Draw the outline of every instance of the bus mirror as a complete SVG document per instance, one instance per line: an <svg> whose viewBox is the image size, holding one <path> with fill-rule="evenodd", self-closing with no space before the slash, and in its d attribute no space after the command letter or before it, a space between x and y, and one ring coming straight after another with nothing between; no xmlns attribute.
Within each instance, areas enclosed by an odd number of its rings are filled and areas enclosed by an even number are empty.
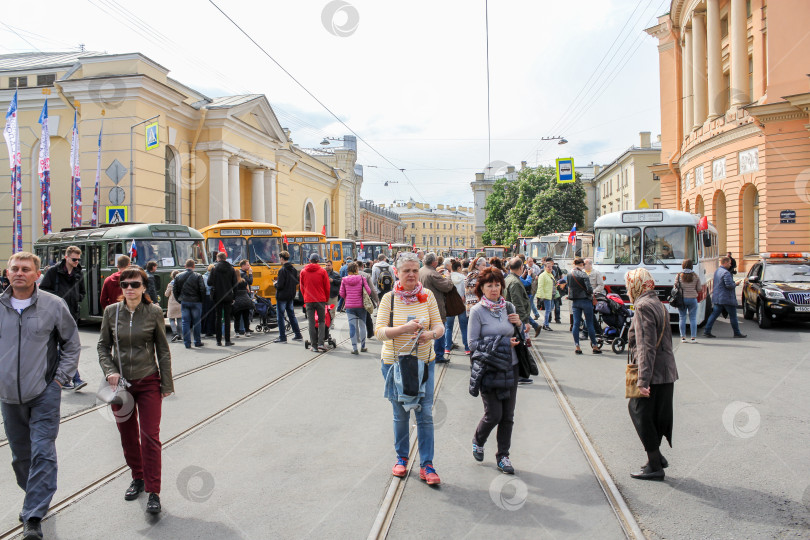
<svg viewBox="0 0 810 540"><path fill-rule="evenodd" d="M711 247L712 244L710 235L703 235L703 243L704 247Z"/></svg>

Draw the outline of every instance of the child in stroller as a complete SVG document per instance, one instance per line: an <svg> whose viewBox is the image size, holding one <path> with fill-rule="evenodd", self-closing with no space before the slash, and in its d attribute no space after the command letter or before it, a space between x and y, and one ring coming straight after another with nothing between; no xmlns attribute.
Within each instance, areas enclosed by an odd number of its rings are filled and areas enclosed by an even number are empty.
<svg viewBox="0 0 810 540"><path fill-rule="evenodd" d="M628 334L633 314L625 305L621 297L615 294L599 294L595 296L597 301L594 312L598 314L596 323L597 339L597 344L600 349L604 343L610 344L614 354L620 354L624 351L628 341Z"/></svg>
<svg viewBox="0 0 810 540"><path fill-rule="evenodd" d="M260 320L255 326L255 332L269 332L272 328L276 328L277 326L276 312L270 298L264 298L257 295L254 298L254 311Z"/></svg>
<svg viewBox="0 0 810 540"><path fill-rule="evenodd" d="M332 324L332 314L335 308L335 304L327 304L325 307L325 326L324 343L333 349L337 347L336 340L332 338L330 332ZM315 327L318 328L321 323L318 318L317 311L315 314ZM309 350L311 344L310 340L304 339L304 347ZM306 304L303 304L303 311L305 318L306 316Z"/></svg>

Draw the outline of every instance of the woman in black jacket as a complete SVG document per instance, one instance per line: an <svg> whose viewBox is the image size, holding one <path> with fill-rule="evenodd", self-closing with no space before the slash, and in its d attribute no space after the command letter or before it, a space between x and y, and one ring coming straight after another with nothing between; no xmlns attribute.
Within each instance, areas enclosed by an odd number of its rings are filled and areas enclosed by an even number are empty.
<svg viewBox="0 0 810 540"><path fill-rule="evenodd" d="M301 341L303 338L294 312L293 303L296 293L299 280L299 273L290 261L290 255L288 251L283 251L278 254L283 262L274 285L276 289L276 298L277 302L276 306L279 332L279 337L274 340L274 343L287 343L285 315L289 318L291 328L294 334L293 341Z"/></svg>
<svg viewBox="0 0 810 540"><path fill-rule="evenodd" d="M234 325L234 329L238 337L245 337L253 334L249 327L251 311L254 307L249 288L248 281L241 276L238 270L234 269L237 274L237 284L235 289L235 293L233 307ZM241 326L242 332L237 331ZM239 324L240 319L242 324Z"/></svg>
<svg viewBox="0 0 810 540"><path fill-rule="evenodd" d="M576 354L583 354L579 344L581 319L584 313L586 326L594 354L601 354L601 350L598 348L593 323L593 292L589 277L584 270L584 260L578 257L573 260L574 268L567 280L569 292L568 297L572 304L572 327L571 331L574 339Z"/></svg>

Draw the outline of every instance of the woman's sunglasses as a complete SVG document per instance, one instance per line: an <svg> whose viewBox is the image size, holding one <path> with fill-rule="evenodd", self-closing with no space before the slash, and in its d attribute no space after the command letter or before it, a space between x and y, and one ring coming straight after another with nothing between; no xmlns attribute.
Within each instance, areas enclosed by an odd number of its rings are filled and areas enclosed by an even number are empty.
<svg viewBox="0 0 810 540"><path fill-rule="evenodd" d="M120 284L121 288L124 289L130 288L136 289L140 288L143 284L141 281L124 281L120 282Z"/></svg>

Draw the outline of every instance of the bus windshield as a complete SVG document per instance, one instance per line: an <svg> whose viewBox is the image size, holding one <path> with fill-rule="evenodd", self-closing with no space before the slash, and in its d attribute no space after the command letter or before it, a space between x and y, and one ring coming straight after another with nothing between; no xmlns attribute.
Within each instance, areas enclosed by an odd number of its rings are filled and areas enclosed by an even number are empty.
<svg viewBox="0 0 810 540"><path fill-rule="evenodd" d="M688 226L658 226L654 227L646 227L644 231L644 263L650 265L665 262L679 263L688 258L694 262L698 260L696 246L697 246L695 228Z"/></svg>
<svg viewBox="0 0 810 540"><path fill-rule="evenodd" d="M251 264L277 264L280 262L279 255L279 243L278 238L258 237L248 239L249 260Z"/></svg>
<svg viewBox="0 0 810 540"><path fill-rule="evenodd" d="M633 227L622 227L618 228L602 228L597 230L595 264L637 264L641 263L641 232L639 228Z"/></svg>
<svg viewBox="0 0 810 540"><path fill-rule="evenodd" d="M184 265L186 260L193 259L197 265L207 265L207 259L202 240L176 240L175 245L177 253L178 262L177 266Z"/></svg>
<svg viewBox="0 0 810 540"><path fill-rule="evenodd" d="M145 268L147 262L152 260L156 261L159 267L173 267L180 266L177 262L174 257L171 240L159 240L149 239L147 240L134 240L137 254L132 264L136 264L142 268Z"/></svg>
<svg viewBox="0 0 810 540"><path fill-rule="evenodd" d="M209 238L207 242L208 251L215 254L224 250L227 255L227 260L233 264L237 263L241 260L246 258L246 242L244 238Z"/></svg>
<svg viewBox="0 0 810 540"><path fill-rule="evenodd" d="M323 263L328 259L327 254L327 248L326 244L318 243L300 243L302 262L304 264L308 264L310 255L313 253L317 253L320 257L320 262Z"/></svg>
<svg viewBox="0 0 810 540"><path fill-rule="evenodd" d="M355 244L352 242L342 242L343 256L343 260L350 259L355 260Z"/></svg>

